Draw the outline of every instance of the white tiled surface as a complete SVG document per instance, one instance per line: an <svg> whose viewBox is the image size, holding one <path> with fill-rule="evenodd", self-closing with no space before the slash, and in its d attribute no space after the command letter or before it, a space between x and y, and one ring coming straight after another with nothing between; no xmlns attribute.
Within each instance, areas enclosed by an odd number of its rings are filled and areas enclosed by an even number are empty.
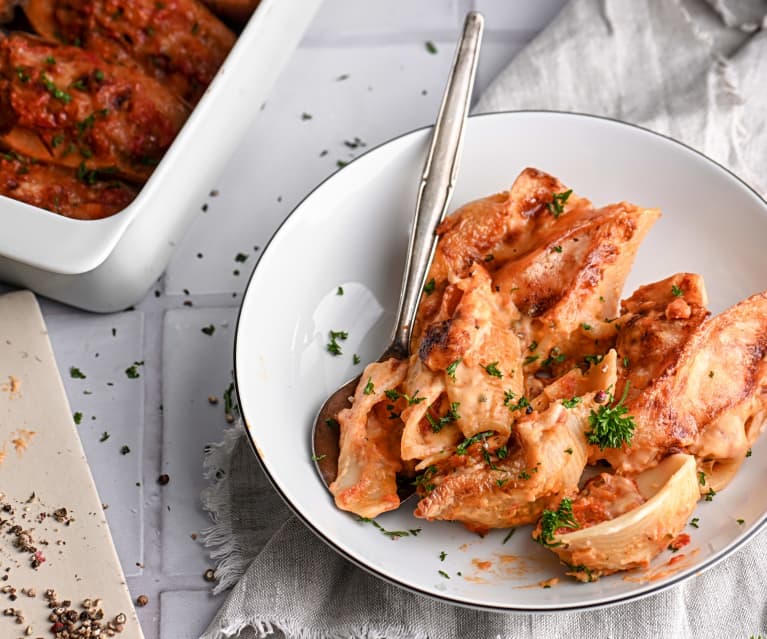
<svg viewBox="0 0 767 639"><path fill-rule="evenodd" d="M484 12L488 23L477 81L477 95L520 47L554 16L565 0L326 0L265 106L235 152L226 172L211 187L219 192L205 203L163 278L133 311L98 317L43 300L44 313L73 411L83 412L80 433L93 471L132 594L147 594L151 603L138 611L147 639L186 639L199 636L221 601L210 596L202 574L210 565L203 547L191 537L209 522L198 501L204 443L218 440L224 426L222 394L231 379L232 343L237 306L249 274L268 239L291 210L318 183L337 169L337 160L344 161L396 135L430 123L435 116L456 37L466 11L476 7ZM141 361L138 378L130 379L124 370ZM87 379L71 379L69 366L79 366ZM360 138L367 146L351 149L343 142ZM170 484L161 487L156 482L161 472L170 475ZM425 41L434 41L439 51L432 55L425 49ZM216 329L210 337L200 330L212 323ZM218 406L209 405L208 395L219 397ZM239 252L247 256L244 262L235 260Z"/></svg>

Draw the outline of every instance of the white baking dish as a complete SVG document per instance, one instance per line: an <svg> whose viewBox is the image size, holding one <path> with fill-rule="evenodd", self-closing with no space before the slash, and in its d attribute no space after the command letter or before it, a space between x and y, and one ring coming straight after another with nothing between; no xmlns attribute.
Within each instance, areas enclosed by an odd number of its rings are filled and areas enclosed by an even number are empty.
<svg viewBox="0 0 767 639"><path fill-rule="evenodd" d="M134 201L122 211L106 219L86 221L70 219L0 195L0 280L32 289L45 296L93 311L110 312L128 307L140 299L165 268L176 245L241 136L264 101L279 73L295 48L322 0L262 0L202 98L150 178Z"/></svg>

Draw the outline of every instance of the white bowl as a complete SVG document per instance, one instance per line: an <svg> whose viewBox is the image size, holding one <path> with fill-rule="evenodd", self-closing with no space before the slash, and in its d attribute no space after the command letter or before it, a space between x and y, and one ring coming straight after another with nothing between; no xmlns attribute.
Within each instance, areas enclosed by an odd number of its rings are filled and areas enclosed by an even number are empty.
<svg viewBox="0 0 767 639"><path fill-rule="evenodd" d="M119 213L101 220L74 220L0 195L0 280L31 289L46 296L91 310L108 312L123 309L139 300L166 267L176 245L199 208L212 181L219 173L268 93L320 4L320 0L289 2L282 0L262 0L202 98L136 199Z"/></svg>
<svg viewBox="0 0 767 639"><path fill-rule="evenodd" d="M319 406L341 383L353 377L387 345L398 298L406 243L429 131L421 129L373 149L325 181L298 206L271 240L252 275L240 312L235 349L235 371L240 404L257 455L276 489L305 523L337 551L374 574L406 588L458 604L496 610L550 611L604 606L656 592L708 568L752 536L765 523L767 492L753 489L767 482L767 442L759 441L732 484L711 502L701 502L696 512L701 528L687 528L692 540L676 570L649 581L630 581L617 574L590 584L578 584L565 576L554 555L533 543L525 526L503 545L507 530L493 531L483 539L452 522L428 522L412 517L413 501L376 519L387 530L421 529L421 534L392 541L371 525L337 509L311 463L310 430ZM556 112L511 112L470 118L454 205L506 189L526 165L544 169L598 205L624 200L662 209L663 215L643 244L624 292L682 270L703 274L715 313L767 286L767 253L762 246L767 235L767 204L741 180L706 157L674 141L635 126L596 117ZM329 330L348 330L342 357L333 357L325 350ZM540 588L538 582L557 576L563 580L549 590ZM653 566L667 562L672 555L664 551ZM353 365L352 354L360 355L363 364Z"/></svg>

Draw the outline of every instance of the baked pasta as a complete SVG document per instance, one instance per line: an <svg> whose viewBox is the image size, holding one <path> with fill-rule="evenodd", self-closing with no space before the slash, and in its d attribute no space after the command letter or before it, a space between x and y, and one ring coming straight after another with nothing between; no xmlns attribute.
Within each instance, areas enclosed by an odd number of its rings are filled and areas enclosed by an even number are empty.
<svg viewBox="0 0 767 639"><path fill-rule="evenodd" d="M711 317L701 276L683 272L641 287L621 302L622 288L641 242L661 212L624 202L598 208L550 175L528 167L517 178L510 190L467 204L448 217L437 229L439 240L413 330L410 359L376 362L367 367L349 406L339 412L340 452L337 478L329 486L338 507L369 519L399 506L398 481L414 482L419 498L414 514L423 519L457 521L482 535L490 529L533 524L533 539L557 554L573 576L585 582L621 570L644 566L678 537L701 496L725 488L763 428L767 414L767 294L756 295L715 317Z"/></svg>

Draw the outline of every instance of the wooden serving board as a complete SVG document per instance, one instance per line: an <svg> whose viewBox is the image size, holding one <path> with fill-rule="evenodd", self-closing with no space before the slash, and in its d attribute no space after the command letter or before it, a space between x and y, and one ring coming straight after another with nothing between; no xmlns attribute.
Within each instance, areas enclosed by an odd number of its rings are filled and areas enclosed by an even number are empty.
<svg viewBox="0 0 767 639"><path fill-rule="evenodd" d="M32 292L17 292L0 297L0 635L3 639L56 637L69 627L90 626L92 636L144 639L133 605L63 387L40 310Z"/></svg>

